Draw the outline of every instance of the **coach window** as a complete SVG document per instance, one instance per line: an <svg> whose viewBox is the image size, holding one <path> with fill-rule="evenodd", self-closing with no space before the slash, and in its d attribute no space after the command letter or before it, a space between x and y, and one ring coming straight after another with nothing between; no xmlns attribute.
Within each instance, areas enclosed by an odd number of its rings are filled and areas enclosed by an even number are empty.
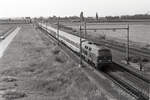
<svg viewBox="0 0 150 100"><path fill-rule="evenodd" d="M87 51L85 51L85 55L87 55Z"/></svg>
<svg viewBox="0 0 150 100"><path fill-rule="evenodd" d="M83 52L86 56L87 55L87 51L83 50Z"/></svg>

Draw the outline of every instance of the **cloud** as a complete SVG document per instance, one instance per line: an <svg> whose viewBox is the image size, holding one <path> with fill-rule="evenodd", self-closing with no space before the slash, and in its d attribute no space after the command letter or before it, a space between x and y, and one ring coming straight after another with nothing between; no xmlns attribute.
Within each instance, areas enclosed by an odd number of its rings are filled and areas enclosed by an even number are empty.
<svg viewBox="0 0 150 100"><path fill-rule="evenodd" d="M146 13L150 8L149 3L150 5L150 1L148 0L1 0L0 5L0 17L4 17L4 16L8 17L19 16L50 16L55 15L60 16L64 16L79 15L81 11L85 11L83 12L88 16L95 16L95 13L98 12L100 16L111 15L133 14L138 13Z"/></svg>

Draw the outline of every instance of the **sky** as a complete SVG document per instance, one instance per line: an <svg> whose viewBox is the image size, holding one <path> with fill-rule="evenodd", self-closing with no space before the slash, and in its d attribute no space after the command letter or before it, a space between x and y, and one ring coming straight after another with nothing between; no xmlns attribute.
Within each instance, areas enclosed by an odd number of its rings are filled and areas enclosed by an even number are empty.
<svg viewBox="0 0 150 100"><path fill-rule="evenodd" d="M96 12L97 12L99 16L111 16L128 15L141 14L150 13L150 0L0 0L0 18L5 17L25 17L23 16L38 17L42 16L46 17L55 15L58 16L79 16L81 11L85 12L84 13L84 16L95 16Z"/></svg>

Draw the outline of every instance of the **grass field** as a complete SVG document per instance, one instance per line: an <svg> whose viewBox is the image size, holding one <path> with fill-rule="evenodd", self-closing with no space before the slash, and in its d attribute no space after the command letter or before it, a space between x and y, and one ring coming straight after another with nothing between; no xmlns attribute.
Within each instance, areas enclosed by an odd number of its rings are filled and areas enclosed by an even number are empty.
<svg viewBox="0 0 150 100"><path fill-rule="evenodd" d="M3 32L7 31L9 29L15 25L11 24L0 24L0 35L4 33Z"/></svg>

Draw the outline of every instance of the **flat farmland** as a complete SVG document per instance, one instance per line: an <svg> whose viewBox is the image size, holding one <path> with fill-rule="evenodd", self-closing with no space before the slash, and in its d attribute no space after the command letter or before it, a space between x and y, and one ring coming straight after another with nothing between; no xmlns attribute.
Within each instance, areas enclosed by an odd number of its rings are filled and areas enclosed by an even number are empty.
<svg viewBox="0 0 150 100"><path fill-rule="evenodd" d="M127 28L128 23L129 24L129 30L130 42L135 42L133 43L142 44L140 45L144 46L149 44L150 46L150 38L149 40L150 34L150 22L133 22L127 23L123 22L122 23L118 22L120 23L87 23L87 28ZM127 30L87 30L87 34L90 35L97 37L100 36L104 36L105 34L106 39L112 39L117 41L117 40L121 42L125 42L127 38ZM74 28L74 29L79 30L79 27L80 23L62 23L63 25ZM84 23L82 26L84 27Z"/></svg>
<svg viewBox="0 0 150 100"><path fill-rule="evenodd" d="M15 25L12 24L1 24L0 27L0 35L4 33L3 32L7 31L9 29Z"/></svg>

